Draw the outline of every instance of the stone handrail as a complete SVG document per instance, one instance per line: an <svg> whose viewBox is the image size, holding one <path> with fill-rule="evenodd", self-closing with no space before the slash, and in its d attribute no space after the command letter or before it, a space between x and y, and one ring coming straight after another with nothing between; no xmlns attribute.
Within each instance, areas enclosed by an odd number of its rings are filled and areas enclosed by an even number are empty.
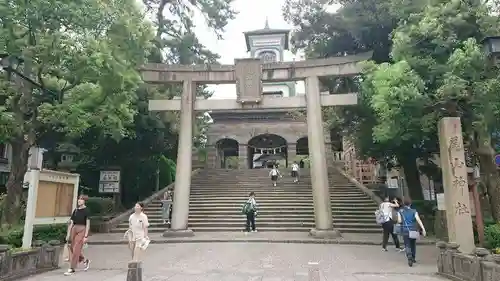
<svg viewBox="0 0 500 281"><path fill-rule="evenodd" d="M32 244L34 248L20 252L13 252L9 251L9 247L6 245L0 245L0 280L5 281L17 280L29 276L57 269L59 268L60 257L62 253L63 249L59 241L50 241L50 243L43 244L39 241L36 241Z"/></svg>
<svg viewBox="0 0 500 281"><path fill-rule="evenodd" d="M491 255L488 250L481 248L477 248L474 254L465 254L458 251L459 245L456 243L439 242L436 244L439 249L437 261L438 275L454 280L467 281L483 281L500 280L500 255Z"/></svg>
<svg viewBox="0 0 500 281"><path fill-rule="evenodd" d="M344 162L343 151L332 151L333 159L333 161L339 162L340 161Z"/></svg>
<svg viewBox="0 0 500 281"><path fill-rule="evenodd" d="M108 221L103 223L99 229L100 232L110 232L112 228L116 227L116 226L124 221L134 212L134 208L133 207L119 215ZM160 197L170 188L174 188L175 182L173 182L166 187L152 194L152 195L141 201L145 205L147 205L151 203L156 199ZM197 170L192 171L192 176L194 176L202 170L200 169L195 169Z"/></svg>
<svg viewBox="0 0 500 281"><path fill-rule="evenodd" d="M333 167L333 169L334 169L349 180L352 183L357 187L360 189L373 200L378 204L380 204L382 203L382 199L378 196L371 190L357 180L355 178L348 174L340 168L338 167Z"/></svg>

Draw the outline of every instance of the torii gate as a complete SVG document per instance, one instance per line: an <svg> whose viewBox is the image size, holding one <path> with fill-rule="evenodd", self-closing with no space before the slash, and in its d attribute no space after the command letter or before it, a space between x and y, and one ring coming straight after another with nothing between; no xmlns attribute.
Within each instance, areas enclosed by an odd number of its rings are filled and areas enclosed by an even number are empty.
<svg viewBox="0 0 500 281"><path fill-rule="evenodd" d="M315 218L315 229L311 230L310 234L317 237L338 237L340 234L333 226L324 138L324 131L321 110L321 106L357 105L357 93L331 95L327 93L320 93L319 77L332 76L352 76L360 73L359 62L370 59L373 53L369 52L359 55L291 62L262 63L261 59L236 59L234 65L182 65L148 64L141 68L142 78L146 83L159 84L183 83L183 92L180 100L149 100L149 111L180 111L180 127L172 223L171 228L165 232L163 236L191 236L195 234L188 228L189 204L191 176L194 111L240 110L253 109L287 108L294 109L307 108L308 139ZM262 82L298 81L305 80L306 96L278 97L262 96ZM197 100L195 93L197 84L237 84L237 99Z"/></svg>

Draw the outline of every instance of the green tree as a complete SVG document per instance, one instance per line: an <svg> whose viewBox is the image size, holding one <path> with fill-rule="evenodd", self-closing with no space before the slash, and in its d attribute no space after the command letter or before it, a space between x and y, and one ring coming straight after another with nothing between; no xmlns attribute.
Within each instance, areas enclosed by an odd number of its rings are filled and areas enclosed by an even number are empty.
<svg viewBox="0 0 500 281"><path fill-rule="evenodd" d="M136 111L133 125L129 127L130 134L124 138L118 141L106 136L98 130L90 130L75 142L81 150L79 172L82 176L82 183L89 187L88 192L92 195L99 195L97 188L98 182L98 170L104 166L116 166L122 169L122 203L127 206L150 195L155 189L157 185L161 188L171 183L175 176L175 162L169 159L176 159L178 114L172 112L164 113L153 113L148 111L148 101L155 98L170 99L181 94L181 88L171 85L157 87L149 85L140 88L136 91L137 99L133 104ZM153 20L156 30L153 50L148 58L148 62L173 64L178 63L197 63L201 64L210 63L216 63L217 55L212 53L200 44L194 33L192 19L193 12L200 13L219 36L230 18L234 17L229 5L230 1L220 1L214 6L205 1L144 1L147 13ZM207 124L205 115L200 113L197 119L195 146L204 146L204 129ZM208 97L211 93L201 86L197 95Z"/></svg>
<svg viewBox="0 0 500 281"><path fill-rule="evenodd" d="M179 1L163 0L143 0L147 12L153 19L156 29L154 41L155 51L149 57L149 62L173 64L217 64L218 55L207 49L199 40L194 30L195 26L193 19L195 15L203 17L205 23L220 40L225 27L229 21L235 18L236 13L231 7L232 0L183 0ZM173 85L165 85L157 87L151 87L151 98L170 99L180 96L182 92L182 87ZM207 116L202 112L197 112L196 124L194 134L196 146L200 147L204 145L205 141L204 133L208 124ZM174 125L179 123L179 112L167 112L159 114L154 114L156 117L173 124L174 131L178 128ZM210 97L212 93L206 89L206 85L199 85L197 95L206 98Z"/></svg>
<svg viewBox="0 0 500 281"><path fill-rule="evenodd" d="M492 134L498 132L500 123L499 73L497 67L490 64L478 41L488 35L499 34L499 20L489 6L480 1L456 1L433 1L422 11L414 14L394 31L392 56L395 62L391 65L382 65L368 69L367 87L373 89L372 106L376 111L378 122L374 135L378 140L401 140L414 138L421 141L426 139L417 135L423 135L437 127L437 121L444 116L461 116L464 129L464 137L466 144L476 155L483 173L483 181L487 186L495 219L500 220L500 179L493 158L495 151L493 147Z"/></svg>
<svg viewBox="0 0 500 281"><path fill-rule="evenodd" d="M23 58L25 62L18 69L26 76L38 82L44 90L40 89L11 73L2 78L0 94L0 119L2 138L11 144L13 155L8 183L5 210L6 223L16 223L20 215L20 200L23 179L27 166L29 148L38 144L40 132L53 130L72 137L80 135L93 127L100 128L104 134L119 139L128 133L126 126L131 123L135 114L134 109L130 106L136 97L135 92L141 81L136 67L144 63L149 48L153 33L150 25L144 21L144 15L134 0L116 0L102 1L90 0L73 2L66 1L25 0L27 1L4 1L0 3L0 52Z"/></svg>
<svg viewBox="0 0 500 281"><path fill-rule="evenodd" d="M389 62L392 43L391 34L399 21L408 16L402 10L394 7L395 1L388 0L384 1L365 0L351 1L331 1L313 0L305 2L296 0L287 0L284 9L284 14L286 19L296 26L292 39L292 44L296 50L301 49L305 51L308 58L317 58L373 51L373 60L378 63ZM370 104L372 92L367 89L361 90L359 86L360 77L339 77L331 79L322 79L323 83L332 94L358 91L358 105L354 107L324 108L324 115L325 125L331 129L342 130L344 134L356 147L360 156L373 157L384 163L395 158L405 160L400 161L404 169L412 197L418 199L422 197L421 186L415 161L417 157L424 155L420 147L408 141L396 144L389 141L382 141L374 139L373 135L377 120L375 112ZM326 7L334 2L342 5L335 13L326 12ZM419 4L414 2L403 9L409 12L417 9Z"/></svg>

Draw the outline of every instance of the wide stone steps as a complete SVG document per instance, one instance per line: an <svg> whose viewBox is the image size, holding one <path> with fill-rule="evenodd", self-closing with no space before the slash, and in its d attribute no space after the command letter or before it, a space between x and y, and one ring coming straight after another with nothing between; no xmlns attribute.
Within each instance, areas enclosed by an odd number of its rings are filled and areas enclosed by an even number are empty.
<svg viewBox="0 0 500 281"><path fill-rule="evenodd" d="M240 222L244 220L244 216L240 214L232 214L234 215L220 216L194 217L190 216L190 222L196 223L201 222L199 223L206 222L217 223L222 220L230 222L231 221L235 221ZM307 221L314 222L314 217L313 215L301 217L297 217L283 216L277 217L273 215L263 215L259 214L258 216L260 220L263 220L271 222L303 222ZM348 223L353 222L353 218L347 217L335 216L333 219L334 223ZM363 223L372 224L374 219L373 217L364 217L360 218L356 218L355 222L359 223ZM148 219L151 224L156 223L164 224L161 216L157 215L158 216L149 216Z"/></svg>
<svg viewBox="0 0 500 281"><path fill-rule="evenodd" d="M264 169L242 170L208 169L200 172L193 177L191 184L188 227L197 232L219 231L223 232L242 231L245 225L245 216L241 214L241 209L250 192L255 192L259 211L256 221L258 231L283 231L306 232L313 228L315 219L311 179L308 169L301 171L301 179L299 183L294 183L288 170L281 170L284 177L279 179L277 188L272 186L268 175L269 171ZM331 173L329 179L331 208L334 227L342 232L359 233L381 233L380 227L375 223L374 212L378 205L371 198L341 175L337 173ZM161 216L161 202L157 200L149 204L145 210L150 222L150 232L164 232L167 228ZM128 223L124 222L111 231L116 232L124 232L128 227Z"/></svg>
<svg viewBox="0 0 500 281"><path fill-rule="evenodd" d="M258 227L258 232L308 232L312 227L305 226L293 227L288 227L279 226L275 227ZM190 226L191 229L196 232L243 232L243 226L235 227L229 227L225 226L219 227L195 227ZM360 226L360 227L349 228L343 227L335 227L342 233L379 233L382 231L379 229L366 229ZM149 233L160 233L165 231L166 227L161 228L149 228ZM113 233L122 233L126 231L126 228L120 229L116 228L111 231Z"/></svg>

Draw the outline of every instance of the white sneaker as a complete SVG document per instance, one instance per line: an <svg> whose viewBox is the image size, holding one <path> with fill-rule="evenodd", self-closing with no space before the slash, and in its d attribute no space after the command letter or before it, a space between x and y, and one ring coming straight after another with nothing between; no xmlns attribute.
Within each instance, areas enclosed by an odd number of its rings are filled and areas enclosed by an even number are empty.
<svg viewBox="0 0 500 281"><path fill-rule="evenodd" d="M257 232L257 230L252 230L253 233Z"/></svg>
<svg viewBox="0 0 500 281"><path fill-rule="evenodd" d="M90 268L90 261L91 260L87 259L83 262L84 266L83 270L86 271Z"/></svg>
<svg viewBox="0 0 500 281"><path fill-rule="evenodd" d="M70 276L74 274L75 272L75 270L71 269L67 269L69 270L65 272L64 275L66 276Z"/></svg>

